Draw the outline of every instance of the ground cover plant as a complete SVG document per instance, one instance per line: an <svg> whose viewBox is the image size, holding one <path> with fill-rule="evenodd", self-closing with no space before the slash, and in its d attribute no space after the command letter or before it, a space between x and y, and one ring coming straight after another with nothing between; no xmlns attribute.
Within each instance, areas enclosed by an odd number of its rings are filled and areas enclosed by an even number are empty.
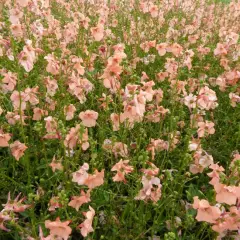
<svg viewBox="0 0 240 240"><path fill-rule="evenodd" d="M154 240L236 239L240 237L240 41L240 1L180 0L31 0L2 0L0 4L0 239L55 240L65 239Z"/></svg>

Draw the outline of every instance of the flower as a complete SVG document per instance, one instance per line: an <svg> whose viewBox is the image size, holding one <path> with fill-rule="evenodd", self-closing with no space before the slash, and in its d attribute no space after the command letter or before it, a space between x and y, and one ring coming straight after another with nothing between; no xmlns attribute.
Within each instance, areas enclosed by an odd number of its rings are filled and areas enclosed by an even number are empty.
<svg viewBox="0 0 240 240"><path fill-rule="evenodd" d="M19 141L15 141L14 143L10 144L10 147L12 155L14 156L17 161L23 156L25 151L28 147L24 144Z"/></svg>
<svg viewBox="0 0 240 240"><path fill-rule="evenodd" d="M97 171L99 170L95 170L94 174L92 174L92 175L87 172L89 169L89 165L86 163L83 164L83 165L78 171L73 173L73 177L72 181L78 183L78 185L87 185L88 187L88 188L92 189L99 186L103 184L104 180L104 169L100 172Z"/></svg>
<svg viewBox="0 0 240 240"><path fill-rule="evenodd" d="M231 186L227 186L218 182L217 181L214 185L214 187L216 194L216 201L220 203L225 203L229 205L235 205L237 200L240 196L240 187Z"/></svg>
<svg viewBox="0 0 240 240"><path fill-rule="evenodd" d="M85 203L87 203L91 201L90 196L90 190L86 191L88 192L86 194L82 189L81 191L81 195L79 196L72 196L71 199L72 199L68 204L68 206L70 206L76 209L76 211L79 211L79 208Z"/></svg>
<svg viewBox="0 0 240 240"><path fill-rule="evenodd" d="M97 187L103 184L104 182L104 170L104 169L100 171L102 172L98 172L98 170L95 170L94 174L90 175L90 173L84 184L88 186L88 188L92 189Z"/></svg>
<svg viewBox="0 0 240 240"><path fill-rule="evenodd" d="M72 104L69 105L64 107L64 113L66 117L67 122L68 121L73 119L74 115L74 114L76 110L75 106Z"/></svg>
<svg viewBox="0 0 240 240"><path fill-rule="evenodd" d="M144 173L145 175L152 176L156 176L159 172L159 168L156 167L153 163L149 162L146 163L151 167L147 169L141 169L140 171Z"/></svg>
<svg viewBox="0 0 240 240"><path fill-rule="evenodd" d="M46 111L37 107L33 109L33 114L34 112L32 120L33 118L34 121L38 121L42 119L43 116L48 114L48 111Z"/></svg>
<svg viewBox="0 0 240 240"><path fill-rule="evenodd" d="M84 185L84 184L88 177L88 175L87 171L89 170L89 165L86 163L85 162L78 171L73 173L73 177L72 181L78 183L80 185Z"/></svg>
<svg viewBox="0 0 240 240"><path fill-rule="evenodd" d="M168 45L167 43L159 43L161 44L157 44L156 47L156 48L158 52L159 56L164 56L166 54Z"/></svg>
<svg viewBox="0 0 240 240"><path fill-rule="evenodd" d="M80 112L79 117L82 121L82 124L87 127L94 127L96 125L96 121L98 117L98 113L92 110L88 110L84 112Z"/></svg>
<svg viewBox="0 0 240 240"><path fill-rule="evenodd" d="M214 51L214 55L226 55L228 52L225 45L220 43L217 43L217 46L215 50Z"/></svg>
<svg viewBox="0 0 240 240"><path fill-rule="evenodd" d="M47 68L46 66L46 71L54 75L58 75L60 71L60 67L59 63L54 56L53 53L51 54L49 54L43 58L46 59L48 63Z"/></svg>
<svg viewBox="0 0 240 240"><path fill-rule="evenodd" d="M0 147L8 147L9 145L8 141L11 139L11 135L8 133L3 133L3 132L0 128Z"/></svg>
<svg viewBox="0 0 240 240"><path fill-rule="evenodd" d="M148 200L153 200L151 201L156 202L160 199L161 195L161 189L162 185L160 183L160 179L157 177L147 175L142 177L142 181L143 187L135 198L135 200L143 200L147 201Z"/></svg>
<svg viewBox="0 0 240 240"><path fill-rule="evenodd" d="M94 209L90 206L89 207L90 211L86 212L83 213L86 218L86 220L77 227L80 228L81 233L83 237L86 237L89 233L94 231L92 227L92 224L95 213Z"/></svg>
<svg viewBox="0 0 240 240"><path fill-rule="evenodd" d="M116 175L113 177L113 181L116 182L124 181L122 182L126 183L125 175L131 173L134 169L133 167L128 165L129 161L130 160L122 160L122 159L112 167L111 171L117 171Z"/></svg>
<svg viewBox="0 0 240 240"><path fill-rule="evenodd" d="M120 127L120 118L119 114L113 113L110 115L111 122L112 120L113 127L113 131L118 131Z"/></svg>
<svg viewBox="0 0 240 240"><path fill-rule="evenodd" d="M24 7L28 6L29 2L29 0L16 0L17 5L18 4L22 7Z"/></svg>
<svg viewBox="0 0 240 240"><path fill-rule="evenodd" d="M200 138L201 138L205 136L207 133L207 135L209 134L211 135L215 133L214 125L216 125L212 122L210 121L207 121L203 122L198 122L198 127L199 127L197 131L199 139Z"/></svg>
<svg viewBox="0 0 240 240"><path fill-rule="evenodd" d="M49 204L50 206L48 209L49 211L54 212L56 208L62 207L62 203L61 205L59 197L52 197L50 200Z"/></svg>
<svg viewBox="0 0 240 240"><path fill-rule="evenodd" d="M187 97L186 95L184 99L184 103L189 109L193 108L196 108L196 103L197 97L191 93L191 95L190 93Z"/></svg>
<svg viewBox="0 0 240 240"><path fill-rule="evenodd" d="M61 163L61 158L58 163L56 160L55 155L54 156L51 163L49 165L52 169L53 173L54 171L55 173L56 169L62 171L63 169L63 167Z"/></svg>
<svg viewBox="0 0 240 240"><path fill-rule="evenodd" d="M18 194L18 196L13 200L11 200L10 193L9 191L8 196L8 200L6 204L3 204L4 210L5 211L12 211L16 213L24 212L26 209L31 207L32 206L27 204L25 205L21 203L27 198L23 197L23 198L19 200L19 198L21 194L22 193Z"/></svg>
<svg viewBox="0 0 240 240"><path fill-rule="evenodd" d="M51 235L52 239L55 239L55 237L59 237L65 240L67 240L68 239L70 234L71 234L72 230L68 225L69 225L70 221L61 222L59 217L54 221L46 220L45 223L45 227L49 229L50 229L50 237Z"/></svg>
<svg viewBox="0 0 240 240"><path fill-rule="evenodd" d="M197 97L197 106L201 109L205 109L207 110L214 109L218 106L217 101L216 93L212 90L208 88L210 87L204 86L206 87L201 88Z"/></svg>
<svg viewBox="0 0 240 240"><path fill-rule="evenodd" d="M89 30L91 30L91 33L95 40L96 41L101 41L103 39L104 35L104 25L100 24L99 24L95 27L93 27Z"/></svg>
<svg viewBox="0 0 240 240"><path fill-rule="evenodd" d="M11 231L4 226L4 222L12 220L12 219L8 214L8 213L3 211L1 212L0 213L0 229L2 229L4 231L10 232L8 231Z"/></svg>
<svg viewBox="0 0 240 240"><path fill-rule="evenodd" d="M221 213L220 209L219 208L215 206L211 206L207 200L199 200L198 196L195 196L194 199L193 208L198 210L196 218L199 221L205 221L211 223L215 223L218 218L220 217Z"/></svg>

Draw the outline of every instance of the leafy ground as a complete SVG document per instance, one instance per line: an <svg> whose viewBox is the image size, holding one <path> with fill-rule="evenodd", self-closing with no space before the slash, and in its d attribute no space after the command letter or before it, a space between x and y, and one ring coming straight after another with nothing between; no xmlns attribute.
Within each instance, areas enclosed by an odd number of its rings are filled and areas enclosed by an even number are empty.
<svg viewBox="0 0 240 240"><path fill-rule="evenodd" d="M168 1L148 1L128 0L124 1L44 0L4 0L0 5L0 202L0 239L46 239L117 239L187 240L206 239L239 239L240 219L240 98L240 42L239 38L240 24L240 3L236 1L198 1L194 0Z"/></svg>

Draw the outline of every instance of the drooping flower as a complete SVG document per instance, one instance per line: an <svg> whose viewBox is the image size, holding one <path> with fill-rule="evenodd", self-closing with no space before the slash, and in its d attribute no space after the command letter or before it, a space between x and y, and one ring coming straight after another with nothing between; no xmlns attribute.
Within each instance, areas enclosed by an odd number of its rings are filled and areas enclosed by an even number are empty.
<svg viewBox="0 0 240 240"><path fill-rule="evenodd" d="M94 174L89 174L87 179L85 181L84 185L87 185L89 189L92 189L97 187L103 184L104 182L104 170L104 169L100 171L102 172L98 172L98 170L95 170Z"/></svg>
<svg viewBox="0 0 240 240"><path fill-rule="evenodd" d="M92 229L92 224L95 213L95 211L90 205L89 207L90 211L86 212L83 213L86 218L86 220L77 227L80 228L81 233L83 237L85 237L90 233L94 231L93 227Z"/></svg>
<svg viewBox="0 0 240 240"><path fill-rule="evenodd" d="M5 211L6 212L2 211L0 213L0 228L1 230L9 232L10 230L5 227L4 224L6 221L11 221L12 219L9 214Z"/></svg>
<svg viewBox="0 0 240 240"><path fill-rule="evenodd" d="M68 204L68 206L70 206L76 209L76 211L79 211L79 208L85 203L87 203L91 201L90 196L90 190L86 191L88 192L86 194L82 189L81 191L81 195L79 196L73 196L72 195L71 200Z"/></svg>
<svg viewBox="0 0 240 240"><path fill-rule="evenodd" d="M17 161L23 156L25 151L28 147L24 144L19 141L15 141L14 143L10 144L10 147L12 155L14 156Z"/></svg>

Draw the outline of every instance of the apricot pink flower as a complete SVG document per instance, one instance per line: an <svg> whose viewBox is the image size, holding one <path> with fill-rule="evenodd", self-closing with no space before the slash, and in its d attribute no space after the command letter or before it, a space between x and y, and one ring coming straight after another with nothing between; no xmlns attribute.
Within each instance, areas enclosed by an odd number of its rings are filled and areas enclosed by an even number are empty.
<svg viewBox="0 0 240 240"><path fill-rule="evenodd" d="M125 175L126 175L130 173L134 170L133 166L129 166L129 164L128 166L129 160L122 160L122 159L112 167L111 171L117 171L116 175L113 177L113 181L115 182L119 182L124 181L122 182L126 183Z"/></svg>
<svg viewBox="0 0 240 240"><path fill-rule="evenodd" d="M104 182L104 170L104 169L100 171L102 172L98 172L98 170L95 170L94 174L89 174L87 179L85 180L84 185L87 185L89 189L92 189L97 187L103 184Z"/></svg>
<svg viewBox="0 0 240 240"><path fill-rule="evenodd" d="M83 61L81 58L74 57L73 59L72 57L72 63L74 63L73 69L74 68L76 70L79 75L84 75L85 71L84 69L86 69L80 64L84 62Z"/></svg>
<svg viewBox="0 0 240 240"><path fill-rule="evenodd" d="M22 38L23 36L23 32L24 34L23 30L23 26L19 23L17 24L11 24L10 28L11 30L12 35L17 38Z"/></svg>
<svg viewBox="0 0 240 240"><path fill-rule="evenodd" d="M34 112L33 117L32 119L36 121L37 121L41 120L43 116L48 114L48 111L46 111L37 107L33 109L33 114Z"/></svg>
<svg viewBox="0 0 240 240"><path fill-rule="evenodd" d="M208 88L210 87L204 86L206 87L201 88L197 97L197 106L201 109L205 109L207 110L214 109L218 106L217 101L216 93L211 89Z"/></svg>
<svg viewBox="0 0 240 240"><path fill-rule="evenodd" d="M190 152L193 151L195 151L199 149L200 147L201 149L200 139L195 139L193 138L189 143L189 144L188 148Z"/></svg>
<svg viewBox="0 0 240 240"><path fill-rule="evenodd" d="M145 200L143 201L152 200L153 202L157 202L160 199L161 195L161 189L162 185L160 183L160 179L156 177L147 175L142 177L142 181L143 187L135 198L135 200Z"/></svg>
<svg viewBox="0 0 240 240"><path fill-rule="evenodd" d="M240 187L231 186L227 186L224 184L219 183L215 183L214 186L214 187L216 194L216 201L220 203L225 203L229 205L235 205L238 198L240 198Z"/></svg>
<svg viewBox="0 0 240 240"><path fill-rule="evenodd" d="M219 233L220 233L220 237L222 236L225 236L227 232L227 230L234 231L238 231L238 234L240 225L239 221L240 213L240 209L235 206L233 206L229 208L230 212L224 211L221 217L212 227L213 230ZM238 240L239 238L239 234L238 235L233 236L235 240Z"/></svg>
<svg viewBox="0 0 240 240"><path fill-rule="evenodd" d="M72 181L78 183L78 185L84 185L88 177L89 176L87 172L89 169L89 165L86 163L85 162L78 171L73 173L73 176Z"/></svg>
<svg viewBox="0 0 240 240"><path fill-rule="evenodd" d="M215 133L214 125L216 125L212 122L210 121L207 121L203 122L199 122L198 124L198 128L197 133L198 131L198 137L201 138L205 136L206 135L211 135Z"/></svg>
<svg viewBox="0 0 240 240"><path fill-rule="evenodd" d="M87 127L94 127L96 125L96 121L98 117L98 112L96 112L92 110L88 110L84 112L80 112L79 117L82 121L82 124Z"/></svg>
<svg viewBox="0 0 240 240"><path fill-rule="evenodd" d="M83 237L86 237L89 233L94 231L92 227L92 224L95 213L94 209L90 206L89 207L90 211L86 212L83 213L86 218L86 220L77 227L80 228L81 233Z"/></svg>
<svg viewBox="0 0 240 240"><path fill-rule="evenodd" d="M46 59L48 63L46 69L46 71L54 75L58 75L60 71L60 68L59 61L57 61L53 54L52 52L52 54L49 54L43 58Z"/></svg>
<svg viewBox="0 0 240 240"><path fill-rule="evenodd" d="M158 52L159 56L164 56L166 54L168 45L167 43L161 43L156 45L156 49Z"/></svg>
<svg viewBox="0 0 240 240"><path fill-rule="evenodd" d="M9 19L12 24L16 24L20 23L20 20L23 16L23 12L17 8L13 8L9 10L9 15L10 13Z"/></svg>
<svg viewBox="0 0 240 240"><path fill-rule="evenodd" d="M12 155L14 156L17 161L24 155L24 152L28 147L24 144L19 141L15 141L14 143L10 144L10 147Z"/></svg>
<svg viewBox="0 0 240 240"><path fill-rule="evenodd" d="M60 137L57 131L57 121L51 116L47 116L49 117L44 118L45 123L45 127L47 132L47 134L43 137L47 139L52 139L56 138L56 139Z"/></svg>
<svg viewBox="0 0 240 240"><path fill-rule="evenodd" d="M187 96L185 96L184 101L184 103L189 109L196 108L196 105L197 97L191 93Z"/></svg>
<svg viewBox="0 0 240 240"><path fill-rule="evenodd" d="M194 153L194 164L191 164L190 167L190 172L192 172L194 174L203 172L204 169L209 166L213 164L213 157L201 149L200 149Z"/></svg>
<svg viewBox="0 0 240 240"><path fill-rule="evenodd" d="M119 114L113 113L110 115L111 122L112 120L113 127L113 131L118 131L120 127L120 118Z"/></svg>
<svg viewBox="0 0 240 240"><path fill-rule="evenodd" d="M14 110L25 110L26 108L26 103L28 100L28 95L23 92L19 92L15 90L12 93L10 98L13 104L14 108Z"/></svg>
<svg viewBox="0 0 240 240"><path fill-rule="evenodd" d="M226 55L228 52L225 45L220 43L218 43L216 49L214 51L214 55Z"/></svg>
<svg viewBox="0 0 240 240"><path fill-rule="evenodd" d="M9 145L8 141L11 139L11 135L8 133L4 133L0 128L0 147L8 147Z"/></svg>
<svg viewBox="0 0 240 240"><path fill-rule="evenodd" d="M208 167L213 170L211 171L213 172L208 173L207 175L211 178L213 179L209 182L212 185L214 185L220 182L220 175L222 171L223 173L224 169L223 167L218 165L219 164L212 164Z"/></svg>
<svg viewBox="0 0 240 240"><path fill-rule="evenodd" d="M29 4L29 0L16 0L16 3L20 5L21 7L25 7Z"/></svg>
<svg viewBox="0 0 240 240"><path fill-rule="evenodd" d="M4 78L2 80L2 85L1 85L3 92L7 92L11 91L10 92L14 90L16 86L17 82L17 78L16 73L8 72L3 74Z"/></svg>
<svg viewBox="0 0 240 240"><path fill-rule="evenodd" d="M73 119L74 115L74 114L76 110L75 106L72 104L69 105L64 107L64 113L66 117L67 122L68 121Z"/></svg>
<svg viewBox="0 0 240 240"><path fill-rule="evenodd" d="M39 98L38 100L37 94L39 94L38 89L39 91L39 87L37 86L33 88L26 88L24 92L26 97L25 97L28 102L33 106L38 104L39 102Z"/></svg>
<svg viewBox="0 0 240 240"><path fill-rule="evenodd" d="M198 210L196 218L199 221L205 221L209 223L215 223L217 219L221 216L221 212L219 208L215 206L211 206L207 200L199 200L199 199L196 195L194 198L193 208Z"/></svg>
<svg viewBox="0 0 240 240"><path fill-rule="evenodd" d="M49 208L47 209L51 212L54 212L56 208L58 208L62 207L62 203L61 205L59 197L52 197L50 200L49 204Z"/></svg>
<svg viewBox="0 0 240 240"><path fill-rule="evenodd" d="M157 80L160 82L164 81L166 77L167 78L169 76L168 72L160 72L158 73L157 74Z"/></svg>
<svg viewBox="0 0 240 240"><path fill-rule="evenodd" d="M147 169L141 169L140 171L144 173L145 175L150 176L156 176L159 172L159 168L156 167L153 163L149 162L146 163L151 167Z"/></svg>
<svg viewBox="0 0 240 240"><path fill-rule="evenodd" d="M54 79L49 78L51 77L47 77L44 79L44 83L47 89L47 94L51 96L54 96L58 88L58 85L56 80Z"/></svg>
<svg viewBox="0 0 240 240"><path fill-rule="evenodd" d="M122 157L127 157L128 155L128 150L127 145L121 142L115 142L112 148L112 151L114 154L116 158L118 155Z"/></svg>
<svg viewBox="0 0 240 240"><path fill-rule="evenodd" d="M3 211L1 212L0 213L0 228L1 230L9 232L11 230L7 229L4 225L4 222L12 220L12 218L8 215L9 214Z"/></svg>
<svg viewBox="0 0 240 240"><path fill-rule="evenodd" d="M159 152L164 150L168 150L169 148L169 144L168 142L161 139L151 139L151 143L147 146L147 150L151 152L152 156L152 160L154 160L155 156L155 152Z"/></svg>
<svg viewBox="0 0 240 240"><path fill-rule="evenodd" d="M182 54L183 48L182 46L177 43L173 43L175 44L169 45L168 44L167 51L172 53L174 56L178 57Z"/></svg>
<svg viewBox="0 0 240 240"><path fill-rule="evenodd" d="M103 39L104 35L104 25L100 24L99 24L95 27L93 27L89 30L91 30L91 33L95 40L96 41L101 41Z"/></svg>
<svg viewBox="0 0 240 240"><path fill-rule="evenodd" d="M149 11L152 17L155 18L158 16L159 12L157 5L153 5L149 7Z"/></svg>
<svg viewBox="0 0 240 240"><path fill-rule="evenodd" d="M8 194L8 198L7 203L2 205L4 207L3 211L11 211L17 213L23 212L27 209L31 207L31 205L26 205L22 203L26 198L27 197L24 197L19 200L19 198L21 194L22 193L18 194L18 196L13 200L11 200L10 191Z"/></svg>
<svg viewBox="0 0 240 240"><path fill-rule="evenodd" d="M65 240L67 240L72 231L72 229L68 226L71 221L69 221L61 222L59 217L54 221L46 220L45 223L45 227L49 229L50 231L50 237L51 235L52 239L55 239L55 237L59 237Z"/></svg>
<svg viewBox="0 0 240 240"><path fill-rule="evenodd" d="M57 161L55 155L54 156L51 163L49 165L52 169L53 173L54 171L55 173L56 169L62 171L63 169L63 165L61 163L61 159Z"/></svg>
<svg viewBox="0 0 240 240"><path fill-rule="evenodd" d="M90 190L86 191L88 192L86 194L82 189L81 191L81 195L79 196L73 196L72 195L71 200L68 204L68 206L70 206L76 209L76 211L79 211L79 208L85 203L87 203L91 201L90 196Z"/></svg>
<svg viewBox="0 0 240 240"><path fill-rule="evenodd" d="M70 130L68 134L67 134L65 139L64 142L65 147L72 149L76 146L79 140L80 130L80 126L78 123L75 128L73 126Z"/></svg>
<svg viewBox="0 0 240 240"><path fill-rule="evenodd" d="M32 45L32 41L27 39L26 44L23 48L23 49L20 53L18 57L19 61L20 64L22 65L26 72L30 72L33 69L34 63L36 60L36 55L37 49L33 48Z"/></svg>
<svg viewBox="0 0 240 240"><path fill-rule="evenodd" d="M236 94L231 92L230 94L229 92L229 97L231 104L232 107L236 107L238 102L239 104L240 102L240 98L239 94Z"/></svg>

